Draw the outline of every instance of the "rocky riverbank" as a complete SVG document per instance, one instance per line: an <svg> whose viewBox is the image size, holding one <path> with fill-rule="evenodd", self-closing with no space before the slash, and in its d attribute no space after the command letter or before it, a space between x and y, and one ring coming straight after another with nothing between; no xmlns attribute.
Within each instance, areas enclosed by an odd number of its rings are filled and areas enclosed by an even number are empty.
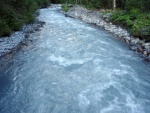
<svg viewBox="0 0 150 113"><path fill-rule="evenodd" d="M110 20L110 13L103 15L102 14L100 11L88 10L87 9L82 7L83 6L76 6L72 7L67 13L64 14L67 16L74 18L78 18L88 23L94 24L98 26L103 28L109 32L113 34L120 40L128 44L129 44L129 48L134 51L139 53L143 56L145 60L150 61L150 43L146 43L142 40L141 40L138 38L131 36L127 30L120 27L120 26L115 25L114 26Z"/></svg>
<svg viewBox="0 0 150 113"><path fill-rule="evenodd" d="M21 45L26 45L26 43L30 34L40 30L40 26L41 28L44 24L45 23L40 21L36 21L32 24L26 25L23 26L21 31L14 32L10 37L1 37L0 40L0 58L6 55L11 54L15 52L23 46Z"/></svg>

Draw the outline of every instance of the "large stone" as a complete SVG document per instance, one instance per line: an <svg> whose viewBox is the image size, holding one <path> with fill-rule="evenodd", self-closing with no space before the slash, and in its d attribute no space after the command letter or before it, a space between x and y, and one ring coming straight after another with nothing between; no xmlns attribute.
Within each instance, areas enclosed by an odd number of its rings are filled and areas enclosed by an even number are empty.
<svg viewBox="0 0 150 113"><path fill-rule="evenodd" d="M150 55L146 57L145 60L149 62L150 62Z"/></svg>
<svg viewBox="0 0 150 113"><path fill-rule="evenodd" d="M146 43L143 45L147 46L150 46L150 43Z"/></svg>
<svg viewBox="0 0 150 113"><path fill-rule="evenodd" d="M104 20L106 20L108 23L110 21L110 17L112 13L108 13L102 16Z"/></svg>
<svg viewBox="0 0 150 113"><path fill-rule="evenodd" d="M130 46L130 50L137 51L138 47L134 45L132 46Z"/></svg>
<svg viewBox="0 0 150 113"><path fill-rule="evenodd" d="M140 39L136 38L137 39L131 38L130 45L140 44L138 43L140 43Z"/></svg>
<svg viewBox="0 0 150 113"><path fill-rule="evenodd" d="M150 49L150 43L145 43L144 45L145 49Z"/></svg>
<svg viewBox="0 0 150 113"><path fill-rule="evenodd" d="M132 39L128 36L124 37L126 40L130 41Z"/></svg>

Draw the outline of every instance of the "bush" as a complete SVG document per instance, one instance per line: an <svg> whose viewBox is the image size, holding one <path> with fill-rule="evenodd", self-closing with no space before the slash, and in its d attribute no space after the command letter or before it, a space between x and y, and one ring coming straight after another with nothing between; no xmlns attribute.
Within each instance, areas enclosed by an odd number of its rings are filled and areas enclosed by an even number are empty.
<svg viewBox="0 0 150 113"><path fill-rule="evenodd" d="M36 1L39 7L40 6L42 8L43 8L47 7L50 3L50 1L48 0L36 0Z"/></svg>
<svg viewBox="0 0 150 113"><path fill-rule="evenodd" d="M139 9L141 11L145 11L150 12L150 6L149 8L150 0L127 0L126 3L126 9L129 11L133 9Z"/></svg>
<svg viewBox="0 0 150 113"><path fill-rule="evenodd" d="M62 6L62 10L66 12L70 9L67 4L63 4Z"/></svg>
<svg viewBox="0 0 150 113"><path fill-rule="evenodd" d="M1 28L0 36L2 36L6 34L6 35L10 35L11 31L11 28L10 30L9 26L5 20L1 19L0 20L0 30Z"/></svg>
<svg viewBox="0 0 150 113"><path fill-rule="evenodd" d="M150 35L150 14L148 13L143 13L141 12L137 9L133 9L128 12L124 11L125 12L116 12L111 15L111 18L113 22L118 24L122 25L130 31L132 35L142 38L148 38Z"/></svg>
<svg viewBox="0 0 150 113"><path fill-rule="evenodd" d="M0 0L0 16L1 14L0 19L0 36L10 35L10 33L14 30L19 30L22 26L25 23L29 23L34 21L36 12L39 7L44 7L48 6L50 2L48 1L50 0Z"/></svg>

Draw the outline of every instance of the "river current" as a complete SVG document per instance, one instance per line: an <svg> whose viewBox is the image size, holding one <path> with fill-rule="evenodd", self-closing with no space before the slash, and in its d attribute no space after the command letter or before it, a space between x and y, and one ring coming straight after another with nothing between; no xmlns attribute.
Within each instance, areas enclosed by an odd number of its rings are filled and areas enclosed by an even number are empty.
<svg viewBox="0 0 150 113"><path fill-rule="evenodd" d="M0 113L150 113L150 65L142 60L139 55L129 50L127 46L117 40L114 36L99 28L76 19L66 17L60 12L59 7L50 7L48 8L39 10L40 14L38 19L46 22L45 26L38 32L31 34L30 38L32 38L33 42L15 55L15 56L4 65L0 67Z"/></svg>

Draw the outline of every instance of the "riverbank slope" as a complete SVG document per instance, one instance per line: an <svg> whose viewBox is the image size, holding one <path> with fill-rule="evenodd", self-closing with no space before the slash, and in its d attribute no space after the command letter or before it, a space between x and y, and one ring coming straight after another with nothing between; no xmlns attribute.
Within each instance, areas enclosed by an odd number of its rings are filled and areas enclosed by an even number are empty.
<svg viewBox="0 0 150 113"><path fill-rule="evenodd" d="M71 17L80 19L88 23L94 24L98 26L103 28L109 32L113 34L120 40L128 44L130 49L136 52L141 53L141 54L144 58L145 59L148 61L150 61L150 43L146 43L142 40L141 40L138 38L131 36L129 32L125 29L117 25L114 25L110 20L110 15L106 14L107 15L102 15L102 13L98 11L93 10L89 10L81 6L77 5L69 9L69 11L65 13L65 15Z"/></svg>

